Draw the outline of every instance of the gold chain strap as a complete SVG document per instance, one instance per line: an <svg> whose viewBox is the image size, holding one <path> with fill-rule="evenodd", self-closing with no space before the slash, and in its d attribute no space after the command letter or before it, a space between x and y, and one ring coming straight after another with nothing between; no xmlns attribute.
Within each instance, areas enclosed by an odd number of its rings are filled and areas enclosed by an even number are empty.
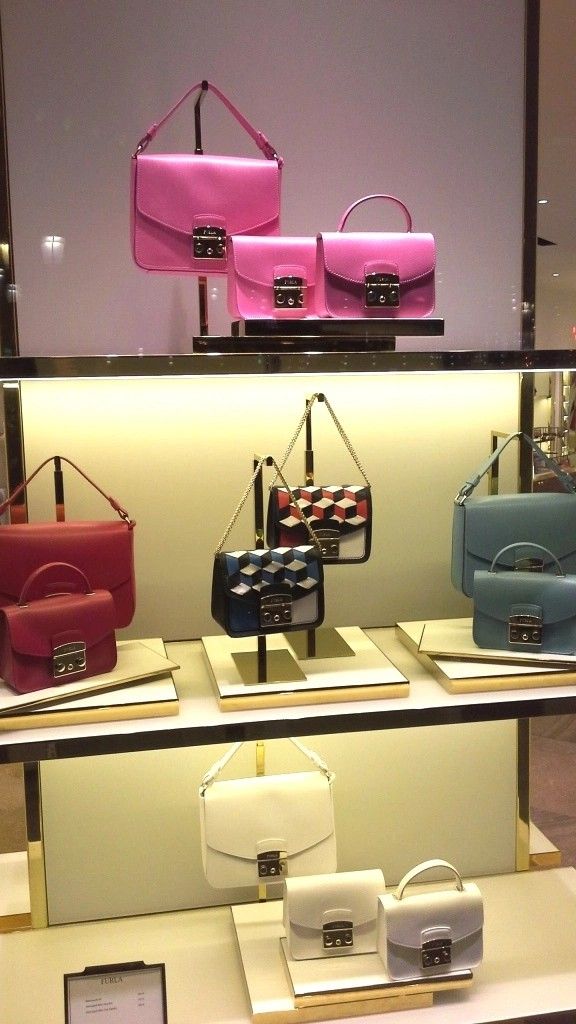
<svg viewBox="0 0 576 1024"><path fill-rule="evenodd" d="M265 456L260 458L249 483L246 488L217 547L214 552L215 556L220 553L244 506L262 466L270 459L272 464L276 471L276 478L280 478L283 484L290 496L291 500L297 511L297 513L305 524L313 544L319 548L319 541L308 518L304 512L299 506L296 498L286 481L282 473L281 469L273 458L269 456Z"/></svg>
<svg viewBox="0 0 576 1024"><path fill-rule="evenodd" d="M363 478L367 486L371 486L364 468L357 453L354 448L326 395L323 395L323 401L345 445ZM298 424L290 441L280 464L280 469L283 470L293 450L297 440L307 419L311 413L312 407L315 401L319 399L319 393L315 393L307 400L305 410ZM278 472L271 486L274 486L279 474Z"/></svg>

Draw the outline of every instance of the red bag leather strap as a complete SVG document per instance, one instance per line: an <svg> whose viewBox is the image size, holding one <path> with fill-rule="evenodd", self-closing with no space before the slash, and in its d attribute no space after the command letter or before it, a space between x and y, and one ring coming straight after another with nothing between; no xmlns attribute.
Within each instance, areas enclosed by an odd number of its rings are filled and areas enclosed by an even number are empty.
<svg viewBox="0 0 576 1024"><path fill-rule="evenodd" d="M134 157L138 156L145 149L161 127L172 117L189 96L200 89L212 91L228 109L232 115L255 142L267 159L275 159L281 167L283 162L272 145L261 131L255 129L252 125L225 95L222 91L217 88L213 83L203 80L189 88L158 122L153 123L138 144Z"/></svg>
<svg viewBox="0 0 576 1024"><path fill-rule="evenodd" d="M63 456L51 456L42 462L24 482L17 486L7 499L0 506L0 516L10 507L15 500L27 487L34 478L44 467L58 458L72 467L107 500L112 507L125 522L132 528L136 523L131 519L128 513L112 496L108 495L81 469L73 462L69 459Z"/></svg>
<svg viewBox="0 0 576 1024"><path fill-rule="evenodd" d="M403 212L406 220L407 228L408 233L412 231L412 220L411 215L405 204L394 196L383 194L372 194L364 197L354 202L345 212L342 217L338 226L337 231L343 231L346 222L351 212L360 205L370 200L379 199L387 200L391 201L399 206Z"/></svg>
<svg viewBox="0 0 576 1024"><path fill-rule="evenodd" d="M29 575L20 594L18 604L22 606L32 601L59 594L78 593L90 594L93 590L86 575L77 567L71 564L62 562L52 562L41 566Z"/></svg>

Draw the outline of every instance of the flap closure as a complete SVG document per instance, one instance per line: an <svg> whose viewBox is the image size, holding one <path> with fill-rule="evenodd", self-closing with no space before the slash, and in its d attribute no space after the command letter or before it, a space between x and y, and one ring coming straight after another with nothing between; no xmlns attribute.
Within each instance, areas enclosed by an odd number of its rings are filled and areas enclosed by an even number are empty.
<svg viewBox="0 0 576 1024"><path fill-rule="evenodd" d="M330 485L325 487L316 486L292 488L292 492L297 501L298 506L304 513L314 529L318 527L335 529L341 534L351 532L366 525L371 513L371 488L365 485ZM288 489L281 487L273 487L272 492L277 522L285 528L293 529L303 526L302 519L294 513L294 507Z"/></svg>
<svg viewBox="0 0 576 1024"><path fill-rule="evenodd" d="M468 498L461 508L465 523L465 547L470 554L489 563L500 549L523 540L533 540L549 549L560 561L576 552L576 494L566 493L530 493ZM545 569L553 567L555 563L543 552L529 547L523 548L520 543L515 550L504 553L499 560L497 568L513 568L515 563L524 555L531 557L536 556L543 561Z"/></svg>
<svg viewBox="0 0 576 1024"><path fill-rule="evenodd" d="M311 544L302 546L257 549L248 551L225 552L217 556L225 591L234 598L259 604L269 591L284 593L294 600L319 589L323 577L319 549Z"/></svg>
<svg viewBox="0 0 576 1024"><path fill-rule="evenodd" d="M443 891L425 892L406 895L399 901L394 895L386 895L382 901L386 920L387 941L402 946L420 950L424 941L428 940L430 929L446 929L445 937L449 937L454 944L479 932L483 926L483 903L480 891L474 883L464 883L463 891Z"/></svg>
<svg viewBox="0 0 576 1024"><path fill-rule="evenodd" d="M494 573L482 570L474 572L473 600L476 610L489 617L507 623L512 615L540 615L542 625L549 625L569 619L574 621L576 627L576 575L560 576L549 573L539 573L508 571Z"/></svg>
<svg viewBox="0 0 576 1024"><path fill-rule="evenodd" d="M252 285L262 288L272 287L276 277L291 275L301 277L306 287L314 286L316 267L316 238L277 236L264 236L262 237L234 237L230 242L232 264L238 277Z"/></svg>
<svg viewBox="0 0 576 1024"><path fill-rule="evenodd" d="M353 927L360 927L376 920L378 909L378 897L385 892L384 876L380 869L362 871L336 873L332 875L295 878L286 879L285 897L290 923L297 927L310 929L321 932L326 923L334 920L338 922L344 911L349 912L349 918Z"/></svg>
<svg viewBox="0 0 576 1024"><path fill-rule="evenodd" d="M206 214L206 224L214 215L224 221L227 233L242 232L254 233L278 219L280 206L279 171L276 161L254 158L180 154L146 155L136 157L135 194L136 208L140 214L166 228L190 236L199 216Z"/></svg>
<svg viewBox="0 0 576 1024"><path fill-rule="evenodd" d="M363 287L368 266L370 273L387 272L392 265L396 269L402 284L419 283L435 274L436 252L434 235L427 233L401 232L377 233L331 232L319 234L319 254L327 273Z"/></svg>
<svg viewBox="0 0 576 1024"><path fill-rule="evenodd" d="M131 580L133 569L132 551L133 541L133 531L126 523L111 521L67 521L63 523L45 522L0 526L0 600L18 601L22 588L32 572L48 562L56 560L75 565L85 573L91 585L101 585L105 579L107 588L113 591Z"/></svg>
<svg viewBox="0 0 576 1024"><path fill-rule="evenodd" d="M328 838L334 830L332 796L329 781L319 772L304 772L284 775L257 776L253 778L214 782L204 793L204 822L206 842L209 847L228 855L254 861L268 838L273 841L271 849L281 848L289 857L309 849Z"/></svg>
<svg viewBox="0 0 576 1024"><path fill-rule="evenodd" d="M71 594L47 597L23 606L11 605L2 609L12 648L17 654L32 657L51 658L56 647L75 641L81 641L88 650L114 632L115 608L111 594L107 591L101 590L85 594Z"/></svg>

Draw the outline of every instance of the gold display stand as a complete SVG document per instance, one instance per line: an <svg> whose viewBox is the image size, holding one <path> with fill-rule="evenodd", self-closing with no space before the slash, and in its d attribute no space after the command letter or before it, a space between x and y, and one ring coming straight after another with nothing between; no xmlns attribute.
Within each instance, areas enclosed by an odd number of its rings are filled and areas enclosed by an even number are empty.
<svg viewBox="0 0 576 1024"><path fill-rule="evenodd" d="M487 654L484 661L481 648L472 648L472 619L444 620L448 626L453 627L454 645L447 643L445 653L430 652L422 649L422 638L426 636L426 626L436 624L421 620L397 623L396 634L398 638L434 676L449 694L463 694L572 685L576 683L576 664L570 665L560 659L554 660L553 655L548 661L543 654L533 661L514 661L507 652L502 652L502 661Z"/></svg>
<svg viewBox="0 0 576 1024"><path fill-rule="evenodd" d="M464 971L456 976L410 982L390 982L378 953L309 961L291 961L283 946L282 901L273 902L232 906L231 910L252 1017L255 1024L290 1024L346 1018L371 1014L431 1007L436 993L470 987L474 978L471 971Z"/></svg>
<svg viewBox="0 0 576 1024"><path fill-rule="evenodd" d="M352 650L354 657L304 659L298 664L292 659L296 670L291 677L272 678L269 672L265 682L259 682L256 669L256 653L254 649L254 638L234 639L224 636L203 637L202 642L216 696L221 710L231 711L351 701L377 700L408 697L409 681L359 627L339 627L335 630L345 646ZM274 667L276 655L285 653L291 658L287 645L296 634L276 634L267 637L267 661ZM253 674L249 679L239 669L251 666ZM247 659L243 666L241 658Z"/></svg>

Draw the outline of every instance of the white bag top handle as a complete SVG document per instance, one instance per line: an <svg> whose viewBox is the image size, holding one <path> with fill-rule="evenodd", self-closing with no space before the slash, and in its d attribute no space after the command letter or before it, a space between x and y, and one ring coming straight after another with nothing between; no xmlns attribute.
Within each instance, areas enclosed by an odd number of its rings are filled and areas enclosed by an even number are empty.
<svg viewBox="0 0 576 1024"><path fill-rule="evenodd" d="M401 880L393 896L398 900L402 900L405 888L420 875L429 870L433 869L444 868L451 872L456 877L456 886L459 891L463 891L464 886L463 881L458 871L453 865L446 861L439 859L432 859L421 863L410 870Z"/></svg>
<svg viewBox="0 0 576 1024"><path fill-rule="evenodd" d="M203 776L200 787L200 796L204 796L205 791L214 781L243 745L244 741L240 741L235 744L218 760L214 764ZM328 767L325 761L315 752L293 737L289 737L291 743L301 751L328 780L329 784L333 782L335 775Z"/></svg>

